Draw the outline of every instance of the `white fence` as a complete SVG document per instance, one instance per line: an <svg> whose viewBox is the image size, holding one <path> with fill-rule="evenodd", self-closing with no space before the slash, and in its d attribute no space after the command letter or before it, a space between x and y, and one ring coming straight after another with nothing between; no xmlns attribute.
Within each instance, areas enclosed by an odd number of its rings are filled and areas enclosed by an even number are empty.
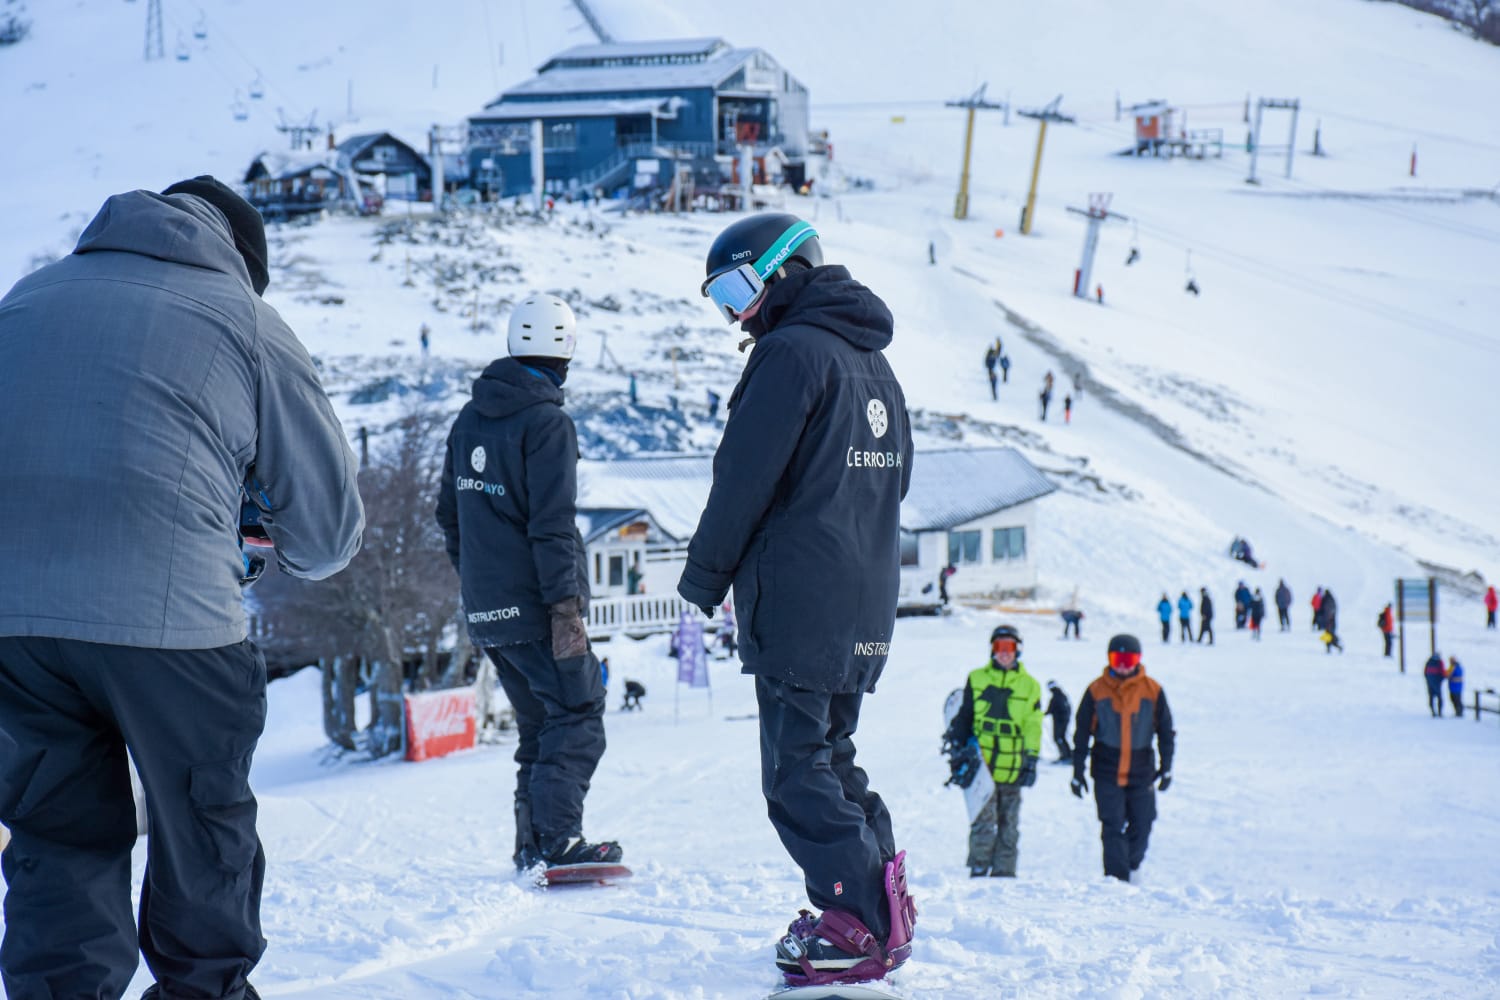
<svg viewBox="0 0 1500 1000"><path fill-rule="evenodd" d="M587 627L590 638L604 638L620 635L635 637L674 631L682 613L686 609L695 618L701 619L702 613L677 595L647 595L596 598L590 600ZM721 619L716 618L705 625L707 631L717 630Z"/></svg>

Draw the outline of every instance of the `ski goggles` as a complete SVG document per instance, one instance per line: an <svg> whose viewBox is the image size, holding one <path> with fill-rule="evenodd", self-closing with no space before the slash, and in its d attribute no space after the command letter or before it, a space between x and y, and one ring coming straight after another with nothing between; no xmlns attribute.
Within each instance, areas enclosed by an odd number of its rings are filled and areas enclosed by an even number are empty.
<svg viewBox="0 0 1500 1000"><path fill-rule="evenodd" d="M1002 653L1017 653L1019 649L1019 644L1015 639L1002 638L992 640L992 652L997 654Z"/></svg>
<svg viewBox="0 0 1500 1000"><path fill-rule="evenodd" d="M1108 656L1110 669L1117 671L1127 671L1135 669L1141 662L1142 654L1137 652L1110 652Z"/></svg>
<svg viewBox="0 0 1500 1000"><path fill-rule="evenodd" d="M734 323L759 300L765 291L765 285L752 263L746 263L706 280L702 286L701 293L712 300L717 310L724 314L729 323Z"/></svg>

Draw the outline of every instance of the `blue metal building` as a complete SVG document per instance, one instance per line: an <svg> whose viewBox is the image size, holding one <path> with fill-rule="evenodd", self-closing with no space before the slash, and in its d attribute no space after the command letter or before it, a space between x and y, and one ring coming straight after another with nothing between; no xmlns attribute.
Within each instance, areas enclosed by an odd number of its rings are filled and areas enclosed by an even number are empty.
<svg viewBox="0 0 1500 1000"><path fill-rule="evenodd" d="M674 162L691 166L699 179L727 177L748 146L750 156L764 157L776 147L794 164L805 157L808 131L808 91L761 48L735 48L718 38L580 45L552 57L531 79L507 91L468 120L467 157L473 186L489 195L504 197L531 192L531 123L542 121L546 189L551 193L600 189L610 193L632 184L638 175L671 177Z"/></svg>

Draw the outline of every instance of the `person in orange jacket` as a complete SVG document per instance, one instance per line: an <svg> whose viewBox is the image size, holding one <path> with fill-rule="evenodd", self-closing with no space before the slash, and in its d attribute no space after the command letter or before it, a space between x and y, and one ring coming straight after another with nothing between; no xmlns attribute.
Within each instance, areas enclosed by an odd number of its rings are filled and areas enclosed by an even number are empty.
<svg viewBox="0 0 1500 1000"><path fill-rule="evenodd" d="M1391 604L1388 602L1377 618L1377 624L1382 634L1384 642L1384 656L1388 658L1392 656L1392 647L1394 627L1394 616Z"/></svg>
<svg viewBox="0 0 1500 1000"><path fill-rule="evenodd" d="M1108 667L1090 685L1081 699L1075 722L1072 793L1081 800L1089 785L1084 776L1085 761L1089 762L1101 832L1104 874L1127 882L1145 858L1152 824L1156 816L1155 792L1165 792L1171 784L1176 735L1162 685L1145 674L1139 639L1129 634L1114 635L1108 646ZM1153 735L1160 752L1159 764L1152 748Z"/></svg>

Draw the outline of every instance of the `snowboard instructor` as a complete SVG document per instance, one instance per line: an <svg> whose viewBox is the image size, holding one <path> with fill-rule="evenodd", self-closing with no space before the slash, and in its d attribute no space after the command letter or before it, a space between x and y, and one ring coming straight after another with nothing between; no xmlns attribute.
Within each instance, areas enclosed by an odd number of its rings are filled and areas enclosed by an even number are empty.
<svg viewBox="0 0 1500 1000"><path fill-rule="evenodd" d="M265 950L259 914L265 864L248 773L266 715L265 661L248 635L242 595L248 564L240 549L241 487L252 474L259 521L283 573L321 580L344 568L359 548L364 522L353 454L304 347L262 295L269 282L265 232L258 211L222 183L204 176L172 185L162 195L140 190L109 197L72 254L21 279L0 302L0 427L0 522L5 525L4 558L0 560L0 818L14 834L0 861L8 888L0 976L9 998L121 997L143 953L156 982L147 997L254 998L247 978ZM126 752L137 765L149 806L147 858L137 920L131 909L131 852L138 832Z"/></svg>
<svg viewBox="0 0 1500 1000"><path fill-rule="evenodd" d="M883 302L839 265L824 265L818 235L808 223L788 214L761 213L734 222L715 239L708 253L703 291L724 318L748 333L756 344L731 399L723 437L715 457L711 493L692 540L678 592L710 617L733 584L745 673L754 675L759 709L763 790L772 824L805 878L809 899L823 914L815 918L804 910L777 947L776 962L793 985L880 978L908 958L915 911L906 892L904 853L896 851L889 812L854 759L861 700L874 688L885 665L893 631L899 574L899 505L909 486L912 452L905 396L881 351L893 340L893 317Z"/></svg>
<svg viewBox="0 0 1500 1000"><path fill-rule="evenodd" d="M583 804L593 774L605 749L605 694L600 667L591 650L583 620L590 596L585 547L576 524L577 435L572 419L562 411L563 386L576 345L576 318L566 303L550 295L533 294L514 307L507 332L510 356L493 361L474 383L471 400L461 410L449 433L436 516L445 536L448 555L459 575L469 639L486 653L515 712L518 732L514 862L517 868L621 861L622 849L613 841L590 843L583 838Z"/></svg>

